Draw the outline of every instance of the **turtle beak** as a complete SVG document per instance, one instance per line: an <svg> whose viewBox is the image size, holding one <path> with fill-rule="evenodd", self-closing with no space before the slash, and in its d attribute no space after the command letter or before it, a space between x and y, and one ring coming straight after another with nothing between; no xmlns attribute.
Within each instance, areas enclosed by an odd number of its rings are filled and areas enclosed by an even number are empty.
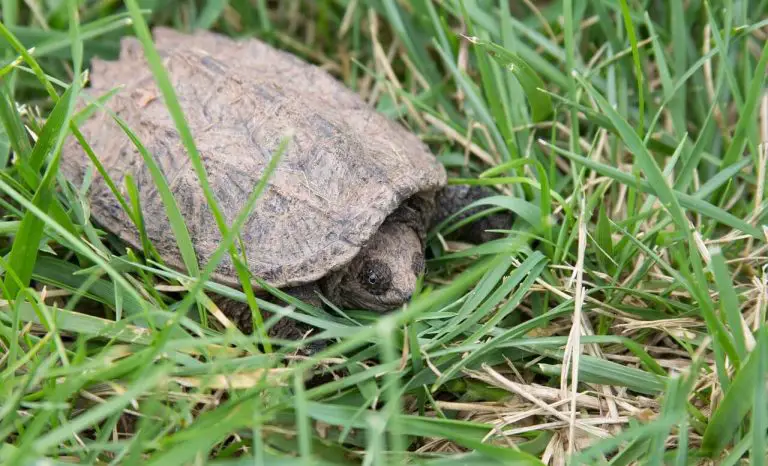
<svg viewBox="0 0 768 466"><path fill-rule="evenodd" d="M409 290L407 291L398 291L398 295L401 301L401 305L406 303L410 301L413 295L413 290Z"/></svg>
<svg viewBox="0 0 768 466"><path fill-rule="evenodd" d="M388 299L384 299L378 298L377 301L378 307L372 309L385 313L387 313L398 309L411 300L414 291L392 290L389 295Z"/></svg>

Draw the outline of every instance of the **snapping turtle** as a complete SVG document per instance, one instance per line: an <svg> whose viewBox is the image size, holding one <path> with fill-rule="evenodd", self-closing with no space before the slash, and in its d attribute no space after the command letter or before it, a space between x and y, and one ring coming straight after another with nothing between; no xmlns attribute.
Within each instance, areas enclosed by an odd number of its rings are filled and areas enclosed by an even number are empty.
<svg viewBox="0 0 768 466"><path fill-rule="evenodd" d="M183 33L160 27L153 29L154 39L199 151L210 185L229 225L233 221L260 178L283 136L291 132L293 138L241 232L250 272L274 286L319 304L317 289L339 307L388 311L407 302L424 267L425 236L430 227L473 201L494 194L489 188L446 185L446 170L417 136L373 109L324 70L255 39L237 40L211 32ZM222 239L195 172L136 38L124 37L117 61L92 60L90 92L101 95L119 85L124 87L105 104L137 135L162 171L184 217L198 258L206 262ZM160 194L139 151L109 113L98 110L79 127L115 184L121 187L125 174L131 174L136 182L147 235L168 265L184 270ZM94 219L134 248L141 248L139 233L98 172L94 171L88 194ZM76 140L69 137L62 156L62 171L73 183L80 184L91 163ZM510 227L512 214L507 212L482 218L457 233L464 241L481 242L494 237L485 230ZM223 309L244 331L249 331L250 310L242 303L224 301ZM234 287L240 287L231 259L226 256L214 273L213 280ZM275 326L274 336L295 338L302 326L297 321Z"/></svg>

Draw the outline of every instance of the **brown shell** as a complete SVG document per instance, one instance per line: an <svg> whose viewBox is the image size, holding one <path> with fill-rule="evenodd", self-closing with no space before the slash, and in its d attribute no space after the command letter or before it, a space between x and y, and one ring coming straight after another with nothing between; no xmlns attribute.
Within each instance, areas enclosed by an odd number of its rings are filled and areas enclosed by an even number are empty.
<svg viewBox="0 0 768 466"><path fill-rule="evenodd" d="M189 35L159 27L152 32L206 169L208 180L229 225L240 212L283 136L293 133L293 140L241 232L251 272L278 287L310 283L349 262L373 235L385 218L406 199L419 192L433 192L446 184L446 171L421 140L397 123L374 111L357 95L321 69L255 39L238 41L206 31ZM121 117L139 138L161 168L181 210L201 264L206 263L222 238L174 123L144 59L142 47L135 38L123 38L118 61L92 60L90 96L98 97L117 86L125 87L108 101L107 107ZM117 187L122 188L124 174L131 173L137 185L148 236L169 265L182 269L183 265L161 198L138 150L107 112L99 110L79 127ZM89 193L93 218L138 250L141 246L135 227L95 169ZM91 163L72 135L63 151L62 165L65 175L78 184ZM212 278L234 286L238 284L231 260L227 255Z"/></svg>

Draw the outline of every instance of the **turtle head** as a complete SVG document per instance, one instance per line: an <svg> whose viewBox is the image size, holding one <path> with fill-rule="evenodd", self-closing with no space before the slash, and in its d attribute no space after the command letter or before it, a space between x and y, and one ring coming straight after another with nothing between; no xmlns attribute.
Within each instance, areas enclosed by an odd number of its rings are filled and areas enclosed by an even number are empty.
<svg viewBox="0 0 768 466"><path fill-rule="evenodd" d="M406 223L388 220L383 223L366 247L362 249L354 259L342 269L329 275L323 282L323 291L333 303L346 308L365 309L385 312L395 309L408 301L415 290L418 277L424 269L424 252L422 242L418 233Z"/></svg>

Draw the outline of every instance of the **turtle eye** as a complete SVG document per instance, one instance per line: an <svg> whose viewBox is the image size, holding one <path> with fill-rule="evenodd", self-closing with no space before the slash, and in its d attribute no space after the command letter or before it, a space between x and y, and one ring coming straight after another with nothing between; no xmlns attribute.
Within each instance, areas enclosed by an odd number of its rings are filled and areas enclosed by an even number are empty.
<svg viewBox="0 0 768 466"><path fill-rule="evenodd" d="M374 295L380 295L384 293L390 288L392 279L392 272L388 265L378 260L371 260L365 262L361 268L358 277L360 284L370 293Z"/></svg>

